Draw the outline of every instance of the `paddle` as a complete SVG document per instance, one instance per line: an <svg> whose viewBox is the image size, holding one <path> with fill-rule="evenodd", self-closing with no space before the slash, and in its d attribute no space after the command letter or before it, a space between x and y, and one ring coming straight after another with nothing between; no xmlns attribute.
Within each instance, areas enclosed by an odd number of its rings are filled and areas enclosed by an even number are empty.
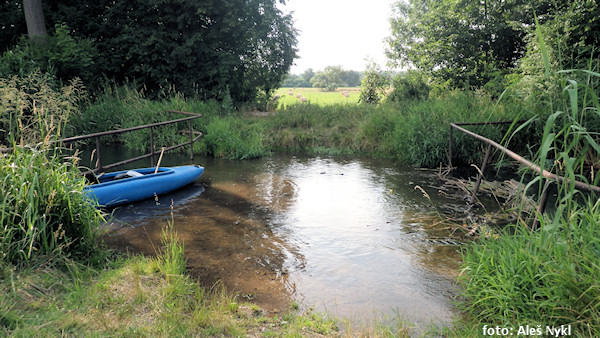
<svg viewBox="0 0 600 338"><path fill-rule="evenodd" d="M157 173L163 156L165 149L165 147L163 147L161 151L161 153L159 157L159 160L158 160L154 174L156 174Z"/></svg>

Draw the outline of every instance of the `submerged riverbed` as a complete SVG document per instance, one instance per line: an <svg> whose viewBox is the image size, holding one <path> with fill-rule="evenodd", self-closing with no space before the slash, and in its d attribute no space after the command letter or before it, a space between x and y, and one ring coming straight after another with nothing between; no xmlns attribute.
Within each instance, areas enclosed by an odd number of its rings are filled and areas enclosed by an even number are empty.
<svg viewBox="0 0 600 338"><path fill-rule="evenodd" d="M105 239L112 247L151 254L160 248L160 231L171 219L183 243L190 273L208 287L222 281L230 291L239 293L240 299L253 301L273 314L285 310L294 302L301 308L327 312L334 316L361 322L376 318L403 318L424 327L433 324L448 324L456 313L450 302L458 293L456 281L460 259L455 239L451 238L450 229L440 227L436 211L441 205L454 204L458 207L465 203L437 197L435 172L401 166L387 160L303 157L281 154L257 160L237 161L208 158L197 159L196 163L206 166L205 174L192 185L168 195L115 209L108 225L114 230ZM185 157L174 155L163 158L163 165L187 164ZM417 186L423 187L432 200L426 199Z"/></svg>

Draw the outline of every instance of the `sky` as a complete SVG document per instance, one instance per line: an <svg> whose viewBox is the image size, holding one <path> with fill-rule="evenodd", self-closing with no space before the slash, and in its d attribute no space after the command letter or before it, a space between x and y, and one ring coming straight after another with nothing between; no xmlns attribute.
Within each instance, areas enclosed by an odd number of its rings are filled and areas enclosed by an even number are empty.
<svg viewBox="0 0 600 338"><path fill-rule="evenodd" d="M364 58L374 59L382 68L386 68L385 45L384 39L391 35L389 22L392 12L392 4L399 0L287 0L285 6L281 7L283 11L287 13L293 11L294 26L299 32L297 48L299 56L291 70L291 74L300 74L310 67L315 71L323 70L327 66L341 66L344 70L364 71L367 63Z"/></svg>

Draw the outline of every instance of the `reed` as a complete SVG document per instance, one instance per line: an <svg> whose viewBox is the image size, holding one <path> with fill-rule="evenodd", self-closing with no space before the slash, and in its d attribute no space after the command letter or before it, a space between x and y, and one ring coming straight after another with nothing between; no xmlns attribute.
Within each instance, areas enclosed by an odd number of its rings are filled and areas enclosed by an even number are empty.
<svg viewBox="0 0 600 338"><path fill-rule="evenodd" d="M63 135L66 128L71 128L68 124L69 119L79 113L79 104L87 98L85 88L79 79L72 80L68 85L60 87L57 79L47 73L42 73L38 70L21 76L14 76L7 78L0 78L0 138L0 145L10 146L14 143L21 145L34 144L56 139Z"/></svg>

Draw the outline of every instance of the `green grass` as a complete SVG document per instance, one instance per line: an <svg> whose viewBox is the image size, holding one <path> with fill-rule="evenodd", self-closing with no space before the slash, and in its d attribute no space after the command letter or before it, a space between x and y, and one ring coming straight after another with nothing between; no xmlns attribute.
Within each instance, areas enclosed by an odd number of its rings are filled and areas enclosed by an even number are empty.
<svg viewBox="0 0 600 338"><path fill-rule="evenodd" d="M363 104L353 105L334 105L322 106L310 103L295 105L280 109L278 113L263 119L271 150L302 151L309 153L347 154L366 154L397 159L402 162L423 167L436 167L447 162L449 122L479 122L505 120L512 121L519 107L497 105L487 97L467 92L453 92L443 96L420 101L407 101L400 104L387 103L376 106ZM482 146L461 134L455 132L454 141L454 163L469 164L478 161L482 153ZM506 130L501 127L471 127L492 139L501 140Z"/></svg>
<svg viewBox="0 0 600 338"><path fill-rule="evenodd" d="M314 105L323 106L342 104L357 104L360 94L360 88L357 87L353 88L339 88L335 91L324 91L318 88L281 88L276 91L274 95L279 95L279 108L287 107L298 104L304 104L309 103ZM304 103L298 96L299 95L307 99Z"/></svg>
<svg viewBox="0 0 600 338"><path fill-rule="evenodd" d="M202 131L205 136L196 144L195 151L204 155L236 159L246 159L264 156L272 151L304 152L310 154L349 155L369 155L396 159L415 166L434 167L447 163L447 151L449 122L479 122L505 120L513 120L517 115L524 119L530 116L515 100L509 104L499 104L486 96L471 92L456 91L424 100L409 100L398 103L384 103L379 105L357 104L352 95L358 96L358 91L350 91L350 99L337 92L322 92L314 88L302 89L303 95L314 97L303 103L296 102L293 95L294 104L284 104L285 100L292 100L284 88L279 109L265 116L228 111L215 102L203 102L193 99L188 99L176 94L159 100L146 100L141 93L128 87L109 88L74 123L79 134L133 126L146 123L164 121L174 117L164 112L168 110L180 110L204 114L203 118L194 121L194 129ZM470 164L479 161L483 151L481 146L464 135L455 132L453 152L453 164ZM188 125L162 127L156 134L155 147L168 146L187 141L187 135L181 133ZM129 148L145 151L149 151L149 130L125 134L118 139ZM493 139L501 140L506 130L501 127L469 127ZM522 136L535 135L535 125L515 137L517 149L523 149L531 138Z"/></svg>
<svg viewBox="0 0 600 338"><path fill-rule="evenodd" d="M532 232L521 225L507 229L497 238L492 237L483 239L466 247L463 253L464 266L462 272L464 288L463 308L469 317L471 327L481 328L486 325L516 328L527 325L534 327L538 325L558 327L562 325L570 325L577 336L597 337L600 333L600 284L596 278L600 273L600 201L577 207L569 218L558 216L559 220L544 220L540 231Z"/></svg>

